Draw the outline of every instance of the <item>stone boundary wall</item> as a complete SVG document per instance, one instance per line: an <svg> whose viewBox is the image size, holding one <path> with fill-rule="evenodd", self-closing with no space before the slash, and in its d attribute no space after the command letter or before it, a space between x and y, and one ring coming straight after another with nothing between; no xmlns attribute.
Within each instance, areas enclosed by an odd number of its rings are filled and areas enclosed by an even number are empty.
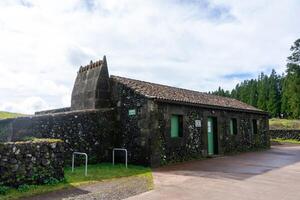
<svg viewBox="0 0 300 200"><path fill-rule="evenodd" d="M39 115L52 114L56 113L67 112L71 111L71 107L66 107L62 108L54 109L50 110L46 110L35 112L35 115Z"/></svg>
<svg viewBox="0 0 300 200"><path fill-rule="evenodd" d="M48 139L40 139L33 141L10 142L4 143L0 143L0 170L1 174L0 179L0 185L4 185L16 187L23 184L42 184L46 181L52 178L59 180L64 179L64 160L63 155L64 149L62 140Z"/></svg>
<svg viewBox="0 0 300 200"><path fill-rule="evenodd" d="M91 110L74 111L54 114L40 115L16 118L14 119L0 120L0 142L15 141L20 141L27 137L46 138L57 138L64 141L66 165L71 165L71 160L72 152L77 151L88 153L89 158L89 163L93 163L107 161L111 161L111 151L115 144L116 146L115 139L116 135L119 130L116 118L116 113L114 109L95 109Z"/></svg>
<svg viewBox="0 0 300 200"><path fill-rule="evenodd" d="M286 139L294 139L300 141L300 130L294 129L275 129L277 130L273 129L275 130L269 130L271 138L273 139L277 138Z"/></svg>

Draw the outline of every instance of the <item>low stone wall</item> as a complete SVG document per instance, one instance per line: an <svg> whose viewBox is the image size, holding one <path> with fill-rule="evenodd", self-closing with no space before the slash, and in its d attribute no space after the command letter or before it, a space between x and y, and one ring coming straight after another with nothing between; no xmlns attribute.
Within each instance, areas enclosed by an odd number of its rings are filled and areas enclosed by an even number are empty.
<svg viewBox="0 0 300 200"><path fill-rule="evenodd" d="M65 107L63 108L54 109L50 110L46 110L35 112L35 115L39 115L52 114L56 113L67 112L71 111L71 108L69 107Z"/></svg>
<svg viewBox="0 0 300 200"><path fill-rule="evenodd" d="M300 141L300 130L296 130L294 129L290 130L284 129L277 129L275 130L270 130L270 135L272 139L278 138L285 139L294 139Z"/></svg>
<svg viewBox="0 0 300 200"><path fill-rule="evenodd" d="M0 120L0 142L13 141L20 141L27 137L46 138L57 138L64 141L65 151L65 160L67 165L71 165L71 160L72 152L78 151L87 153L89 157L89 163L93 163L107 161L111 161L111 151L115 144L116 133L119 129L116 120L115 109L103 109L101 110L89 110L75 111L52 114L23 117L14 119Z"/></svg>
<svg viewBox="0 0 300 200"><path fill-rule="evenodd" d="M63 171L64 161L63 155L64 149L62 140L48 139L39 139L41 140L14 142L0 143L0 170L1 174L0 179L0 185L14 186L15 187L24 184L42 184L46 181L52 178L59 180L64 179L64 169Z"/></svg>

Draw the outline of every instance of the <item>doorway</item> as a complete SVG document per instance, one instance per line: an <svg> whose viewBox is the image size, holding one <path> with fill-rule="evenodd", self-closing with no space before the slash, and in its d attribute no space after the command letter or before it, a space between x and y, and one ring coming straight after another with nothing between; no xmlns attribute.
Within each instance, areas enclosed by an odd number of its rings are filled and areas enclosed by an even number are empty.
<svg viewBox="0 0 300 200"><path fill-rule="evenodd" d="M215 117L208 117L207 124L207 134L208 142L207 140L208 148L208 154L209 156L218 154L218 137L217 122L217 118Z"/></svg>

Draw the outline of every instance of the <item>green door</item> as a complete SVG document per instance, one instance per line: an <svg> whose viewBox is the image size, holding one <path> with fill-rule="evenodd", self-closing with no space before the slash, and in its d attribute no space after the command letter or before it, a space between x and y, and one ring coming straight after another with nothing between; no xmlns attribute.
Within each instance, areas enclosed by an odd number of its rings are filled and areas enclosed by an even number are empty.
<svg viewBox="0 0 300 200"><path fill-rule="evenodd" d="M213 120L212 118L208 118L207 128L208 138L208 155L213 155L214 153L214 140L213 125Z"/></svg>

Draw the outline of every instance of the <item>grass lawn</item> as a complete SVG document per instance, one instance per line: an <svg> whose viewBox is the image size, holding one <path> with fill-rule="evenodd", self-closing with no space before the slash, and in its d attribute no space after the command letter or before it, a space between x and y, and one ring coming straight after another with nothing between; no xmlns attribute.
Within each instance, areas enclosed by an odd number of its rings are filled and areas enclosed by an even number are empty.
<svg viewBox="0 0 300 200"><path fill-rule="evenodd" d="M103 164L89 165L88 168L88 177L84 176L84 166L79 167L75 168L74 174L71 172L71 168L65 168L65 181L51 185L26 185L26 187L22 187L18 189L9 189L6 195L0 195L0 199L3 200L17 199L22 197L26 197L53 191L63 189L70 188L78 186L85 184L93 183L109 179L124 177L133 176L141 176L146 178L149 184L149 189L153 188L153 182L151 170L150 168L142 167L140 166L128 165L128 168L121 164L114 165L107 163L101 163Z"/></svg>
<svg viewBox="0 0 300 200"><path fill-rule="evenodd" d="M13 118L15 117L24 116L24 114L14 113L7 112L3 111L0 111L0 119Z"/></svg>
<svg viewBox="0 0 300 200"><path fill-rule="evenodd" d="M273 118L269 120L270 129L300 129L300 120L284 119Z"/></svg>
<svg viewBox="0 0 300 200"><path fill-rule="evenodd" d="M296 144L300 144L300 141L292 139L285 139L277 138L275 139L271 139L271 142L286 143Z"/></svg>

